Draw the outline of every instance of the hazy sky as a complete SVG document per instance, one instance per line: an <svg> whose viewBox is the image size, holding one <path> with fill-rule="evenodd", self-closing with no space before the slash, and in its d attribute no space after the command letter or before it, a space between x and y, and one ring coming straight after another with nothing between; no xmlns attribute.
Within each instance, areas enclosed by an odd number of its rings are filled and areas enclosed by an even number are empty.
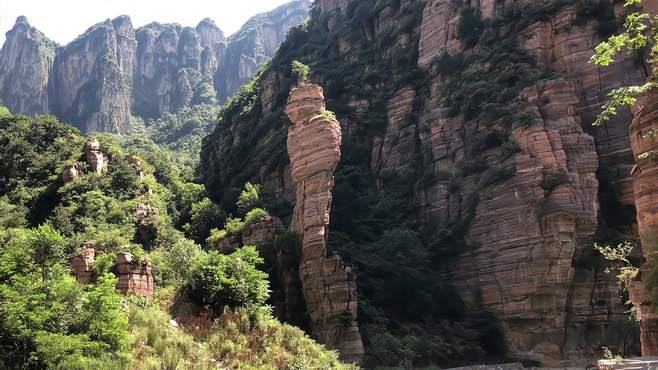
<svg viewBox="0 0 658 370"><path fill-rule="evenodd" d="M0 44L4 43L5 33L13 27L16 18L20 15L26 15L30 24L43 32L51 39L61 44L66 44L94 24L109 18L125 14L130 16L135 28L156 21L163 23L175 22L187 26L196 26L201 19L208 17L214 20L227 36L235 32L253 15L270 10L291 0L0 0Z"/></svg>

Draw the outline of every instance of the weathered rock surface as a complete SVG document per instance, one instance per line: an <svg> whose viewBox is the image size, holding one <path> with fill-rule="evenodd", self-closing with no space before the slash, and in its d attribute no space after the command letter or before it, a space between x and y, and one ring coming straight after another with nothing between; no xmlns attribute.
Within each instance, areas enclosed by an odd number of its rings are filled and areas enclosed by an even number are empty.
<svg viewBox="0 0 658 370"><path fill-rule="evenodd" d="M314 81L323 81L327 92L337 89L331 100L344 111L339 116L343 136L353 138L341 149L343 157L369 156L368 164L357 171L369 171L382 192L386 192L386 175L414 176L412 192L404 198L419 212L412 220L435 229L467 220L463 240L456 240L458 258L437 262L447 265L442 281L453 285L468 309L490 312L502 328L508 358L540 362L542 366L592 366L600 357L601 346L610 346L631 355L639 350L639 337L629 325L615 276L606 273L593 248L594 241L614 241L637 238L633 182L630 174L635 162L628 133L631 112L625 109L606 127L591 127L610 89L626 84L644 83L646 75L645 67L630 60L621 60L610 68L600 68L588 62L601 38L598 19L577 22L577 12L583 2L566 2L518 30L517 40L523 48L534 53L539 68L548 73L521 92L527 104L522 108L533 116L526 125L481 121L473 123L450 114L445 95L451 76L430 74L437 71L436 59L446 53L469 53L457 38L461 2L445 0L426 0L421 21L408 27L412 34L395 37L380 31L399 18L390 17L389 9L371 13L367 29L345 35L349 0L317 0L313 22L321 23L311 31L326 30L333 44L320 51L309 64L320 66L313 74ZM263 113L249 122L260 135L258 139L243 134L244 119L225 120L226 128L209 144L204 163L221 175L206 178L209 191L229 190L238 186L230 181L231 175L261 183L271 179L273 193L285 195L287 166L256 166L244 157L266 161L259 155L286 129L264 118L283 107L275 97L288 87L274 67L264 73L258 90ZM329 176L306 175L307 167L331 165L331 155L321 155L325 148L307 138L296 143L293 135L288 137L292 177L298 188L293 226L299 227L304 218L296 208L306 208L299 184L308 181L314 193L330 185ZM416 36L418 65L432 76L420 83L399 84L381 101L366 96L381 94L377 80L375 64L396 63L395 48L406 46L405 52L412 53ZM302 243L308 254L322 261L326 233L325 210L330 198L326 195L309 199L315 203L308 219L321 225L308 244ZM506 158L494 150L478 148L473 156L473 142L482 138L486 126L492 126L520 147ZM358 72L360 49L376 54L363 75L340 80L322 62L334 67L341 61ZM525 1L481 1L462 2L479 9L485 18L492 17L510 6L529 4ZM296 129L305 112L322 109L310 92L307 100L294 105L289 113ZM489 170L457 178L458 185L451 182L465 160L478 156ZM364 133L373 111L386 120L385 130ZM296 165L291 145L308 151L309 158ZM314 301L306 295L313 323L320 298ZM486 185L487 177L500 175L491 169L508 171L503 178ZM300 271L305 290L304 268L302 263ZM396 45L389 50L378 45Z"/></svg>
<svg viewBox="0 0 658 370"><path fill-rule="evenodd" d="M150 263L142 261L135 261L133 256L129 253L122 252L117 254L116 267L118 280L117 287L118 291L140 295L151 298L153 294L153 283L152 268Z"/></svg>
<svg viewBox="0 0 658 370"><path fill-rule="evenodd" d="M96 258L95 242L89 242L84 245L80 253L73 258L71 262L71 266L73 274L80 283L87 284L92 283L95 278L92 271L92 265Z"/></svg>
<svg viewBox="0 0 658 370"><path fill-rule="evenodd" d="M48 112L49 105L47 85L55 54L56 44L50 40L42 33L29 24L27 18L20 16L16 21L15 25L6 35L6 40L0 52L0 100L13 112L24 114L43 114Z"/></svg>
<svg viewBox="0 0 658 370"><path fill-rule="evenodd" d="M606 181L622 204L632 207L633 202L628 175L633 162L623 124L595 130L591 126L607 92L625 81L640 79L643 72L624 61L606 72L587 62L600 41L593 21L582 27L564 27L573 20L576 6L564 6L549 21L533 24L520 35L524 48L535 52L545 67L563 73L565 80L546 80L523 92L537 118L531 127L514 129L513 136L522 151L511 158L517 170L512 178L479 193L475 184L467 178L460 195L451 194L447 184L438 183L423 194L430 219L447 220L458 217L469 194L478 193L479 201L467 235L468 242L479 246L475 251L465 253L449 270L448 274L467 304L481 303L501 320L510 352L521 358L530 358L546 365L586 364L597 356L604 338L623 348L624 343L610 338L622 336L614 326L623 326L625 308L612 278L589 264L591 249L597 230L607 223L599 201L597 173L614 162L616 172ZM419 47L419 66L429 68L438 56L461 51L461 46L455 35L460 13L453 2L437 0L428 2L424 12ZM463 157L464 144L460 120L448 118L438 100L430 100L420 122L430 127L428 137L423 139L431 149L436 173L452 173L455 163ZM567 174L569 181L548 192L541 188L542 181L557 171ZM488 1L478 5L485 17L505 7L502 3L493 8ZM441 95L441 80L436 80L431 97ZM590 336L592 329L601 334L597 337Z"/></svg>
<svg viewBox="0 0 658 370"><path fill-rule="evenodd" d="M357 309L356 286L354 279L338 256L327 256L326 246L335 169L340 159L341 135L341 127L337 121L326 113L322 89L316 85L303 85L291 91L285 111L292 123L288 132L288 151L290 158L293 178L297 186L297 195L291 228L301 239L301 258L299 271L314 338L330 347L338 349L343 360L359 363L364 351L356 319Z"/></svg>
<svg viewBox="0 0 658 370"><path fill-rule="evenodd" d="M639 234L642 248L643 262L638 275L631 285L630 292L631 301L639 308L639 312L641 331L642 356L658 356L658 312L653 302L654 298L646 291L645 286L656 265L656 247L658 243L658 165L656 161L658 153L658 138L650 134L658 129L658 92L653 91L639 101L635 117L629 129L630 137L633 151L637 159L637 166L633 173L634 192Z"/></svg>
<svg viewBox="0 0 658 370"><path fill-rule="evenodd" d="M122 292L127 293L141 295L151 299L153 293L153 283L152 268L149 262L144 262L136 261L131 253L121 252L116 255L116 262L111 271L115 273L118 279L116 289ZM92 266L98 256L94 242L88 242L83 247L80 253L72 259L71 264L73 274L80 283L88 284L95 282L97 277L92 270Z"/></svg>
<svg viewBox="0 0 658 370"><path fill-rule="evenodd" d="M95 173L100 174L106 173L108 171L109 159L106 154L102 151L100 142L96 138L85 143L84 151L87 164L90 170Z"/></svg>

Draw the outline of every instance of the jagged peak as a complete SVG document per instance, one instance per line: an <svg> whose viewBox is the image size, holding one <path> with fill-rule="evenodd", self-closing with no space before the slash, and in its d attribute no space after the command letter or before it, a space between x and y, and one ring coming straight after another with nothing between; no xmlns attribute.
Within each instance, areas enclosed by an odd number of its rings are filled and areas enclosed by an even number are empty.
<svg viewBox="0 0 658 370"><path fill-rule="evenodd" d="M23 24L29 26L29 23L27 17L23 15L19 15L21 16L18 16L15 22L15 23L14 27L20 24Z"/></svg>
<svg viewBox="0 0 658 370"><path fill-rule="evenodd" d="M208 17L206 17L200 21L196 27L197 29L204 26L215 28L219 30L221 29L219 28L214 20Z"/></svg>
<svg viewBox="0 0 658 370"><path fill-rule="evenodd" d="M240 40L256 28L260 27L266 24L272 24L280 22L285 18L286 18L290 15L290 11L297 11L301 10L308 11L311 1L309 0L295 0L279 6L269 11L257 14L248 19L246 23L235 33L228 38L231 40Z"/></svg>

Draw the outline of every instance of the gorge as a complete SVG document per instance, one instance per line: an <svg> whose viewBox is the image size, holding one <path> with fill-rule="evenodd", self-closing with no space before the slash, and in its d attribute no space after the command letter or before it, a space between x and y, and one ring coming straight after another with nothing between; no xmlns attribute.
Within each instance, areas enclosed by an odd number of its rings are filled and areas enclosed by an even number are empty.
<svg viewBox="0 0 658 370"><path fill-rule="evenodd" d="M0 114L0 333L0 368L15 362L33 368L67 367L97 358L127 369L147 365L164 369L174 355L182 368L328 368L335 369L488 368L586 369L597 365L602 369L624 368L623 358L658 355L657 175L658 115L658 1L649 0L299 0L252 18L228 39L210 18L193 27L154 23L135 29L127 15L96 24L68 45L58 46L20 16L0 52ZM58 314L40 321L22 312L42 312L29 304L52 294ZM100 296L97 311L116 331L102 337L84 306ZM69 307L87 320L84 325L69 318ZM600 114L611 104L615 111L603 125ZM112 336L125 329L131 346ZM193 151L194 160L177 160Z"/></svg>

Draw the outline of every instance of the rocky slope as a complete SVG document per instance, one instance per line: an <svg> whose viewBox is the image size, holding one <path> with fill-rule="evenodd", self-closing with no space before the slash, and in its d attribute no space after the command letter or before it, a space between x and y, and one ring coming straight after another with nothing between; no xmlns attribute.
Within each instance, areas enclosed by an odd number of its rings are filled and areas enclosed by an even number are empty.
<svg viewBox="0 0 658 370"><path fill-rule="evenodd" d="M8 32L5 44L0 52L0 99L14 112L28 114L53 113L61 119L76 125L84 132L111 132L122 133L130 131L130 114L148 118L156 118L167 112L175 112L186 106L198 104L216 104L217 99L225 100L256 72L260 65L269 59L285 36L287 29L304 21L308 14L308 0L291 2L272 11L254 17L237 33L228 40L211 19L204 19L194 28L173 24L154 23L134 29L129 17L124 16L102 22L93 26L71 43L58 48L40 32L29 25L25 17L20 17L12 30Z"/></svg>
<svg viewBox="0 0 658 370"><path fill-rule="evenodd" d="M609 126L591 126L608 92L619 85L645 81L648 72L642 62L630 57L604 70L588 62L595 46L618 25L615 20L624 9L608 1L575 3L566 1L470 2L470 6L447 0L415 1L411 2L320 0L314 4L309 28L294 30L251 90L241 93L222 116L223 125L205 140L201 174L209 191L226 204L245 181L259 182L275 197L295 202L295 177L285 156L287 121L283 112L285 96L295 81L288 68L295 58L311 65L312 79L324 87L328 109L335 111L343 131L342 155L336 174L328 248L358 268L359 323L366 344L366 366L400 364L381 355L382 331L399 339L398 349L408 345L402 338L460 338L464 331L445 333L457 324L470 330L470 323L488 316L461 345L447 344L458 359L460 345L477 347L458 362L501 356L552 366L594 363L603 344L628 354L638 351L638 332L627 320L615 277L605 273L604 264L592 248L595 241L611 242L637 238L631 169L635 163L628 134L630 111L621 112ZM441 355L419 355L408 360L417 366L442 361ZM398 273L415 257L413 274ZM415 318L398 305L414 306ZM407 329L416 325L430 327L427 331ZM398 239L409 240L402 251ZM376 267L380 258L389 268Z"/></svg>

